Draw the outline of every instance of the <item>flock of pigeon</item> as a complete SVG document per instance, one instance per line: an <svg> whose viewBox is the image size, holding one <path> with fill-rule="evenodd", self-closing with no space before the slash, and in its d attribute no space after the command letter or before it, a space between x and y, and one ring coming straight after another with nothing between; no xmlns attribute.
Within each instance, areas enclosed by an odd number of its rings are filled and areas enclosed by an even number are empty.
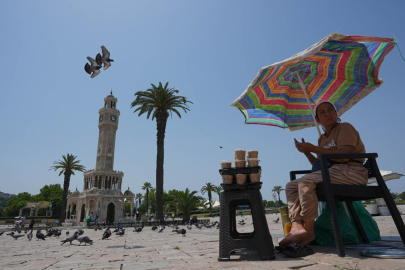
<svg viewBox="0 0 405 270"><path fill-rule="evenodd" d="M99 52L96 56L96 59L90 58L92 57L87 56L87 59L90 61L91 65L88 64L90 63L86 63L84 67L85 71L89 74L91 74L91 78L93 78L97 76L100 72L101 67L104 65L104 66L103 70L107 70L111 65L111 62L114 62L114 60L110 58L110 53L106 48L105 46L101 46L102 52L102 56Z"/></svg>
<svg viewBox="0 0 405 270"><path fill-rule="evenodd" d="M84 234L84 230L80 229L73 233L73 235L69 236L70 233L68 229L66 232L66 239L61 241L62 245L66 243L72 244L73 241L79 241L79 247L82 243L92 245L94 241ZM45 233L42 233L42 230L38 229L36 232L35 236L37 240L41 240L46 241L46 238L57 237L61 237L62 231L58 229L46 229ZM104 231L101 240L107 240L114 232L117 236L121 236L125 235L125 228L121 225L116 225L112 231L110 227L107 227ZM31 231L27 229L23 235L21 230L16 231L12 231L6 234L12 237L16 240L26 235L29 241L33 240L33 235ZM211 228L215 226L219 230L219 223L220 222L216 221L211 223L192 224L188 223L185 224L188 230L192 230L193 224L197 229L207 228ZM173 228L172 232L185 236L187 232L185 228L181 228L176 225L172 224L166 226ZM135 224L133 232L141 233L143 229L145 224L137 223L139 224ZM166 227L162 225L154 226L150 229L159 233L162 233ZM103 225L105 229L105 224L100 224L95 227L93 227L95 231L99 230L103 230ZM4 231L0 232L0 236L4 234Z"/></svg>

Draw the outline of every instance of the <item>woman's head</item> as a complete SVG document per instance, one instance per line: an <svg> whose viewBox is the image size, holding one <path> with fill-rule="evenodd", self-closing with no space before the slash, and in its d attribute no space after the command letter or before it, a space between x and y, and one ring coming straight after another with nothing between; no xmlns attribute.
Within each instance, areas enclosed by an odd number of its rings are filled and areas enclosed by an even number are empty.
<svg viewBox="0 0 405 270"><path fill-rule="evenodd" d="M338 117L337 111L335 107L331 102L327 101L321 101L316 105L315 110L315 117L317 122L322 125L325 130L327 131L337 123L338 123L339 118Z"/></svg>

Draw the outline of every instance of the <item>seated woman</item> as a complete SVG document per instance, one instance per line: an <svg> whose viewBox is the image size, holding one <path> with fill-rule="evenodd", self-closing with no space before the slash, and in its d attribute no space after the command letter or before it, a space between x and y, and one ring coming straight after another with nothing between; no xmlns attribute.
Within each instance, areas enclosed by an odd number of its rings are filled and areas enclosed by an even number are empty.
<svg viewBox="0 0 405 270"><path fill-rule="evenodd" d="M292 227L290 232L279 244L279 249L286 251L284 254L296 257L305 256L313 253L312 249L304 247L315 239L314 224L317 214L318 200L316 194L316 184L323 181L321 171L313 168L313 172L302 177L302 178L289 182L286 186L286 195L288 204L289 216L292 222ZM308 143L303 138L301 143L295 139L295 145L299 152L304 153L311 164L315 167L318 162L319 155L324 154L336 154L365 153L365 148L359 134L355 128L349 123L340 123L336 109L333 104L327 101L322 101L317 104L315 108L316 121L321 124L325 133L320 136L318 140L318 146ZM338 184L349 184L366 185L368 180L368 170L362 166L364 159L356 160L341 160L331 161L329 171L331 182ZM311 153L316 153L316 157Z"/></svg>

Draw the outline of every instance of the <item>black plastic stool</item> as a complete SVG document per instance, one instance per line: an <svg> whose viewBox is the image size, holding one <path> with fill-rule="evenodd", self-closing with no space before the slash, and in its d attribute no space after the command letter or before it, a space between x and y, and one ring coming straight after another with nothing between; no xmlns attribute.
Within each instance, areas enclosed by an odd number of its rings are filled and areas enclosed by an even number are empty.
<svg viewBox="0 0 405 270"><path fill-rule="evenodd" d="M222 185L225 191L220 193L220 227L219 250L219 256L218 261L225 261L230 259L230 255L236 250L245 249L259 252L262 260L271 260L275 259L273 242L268 227L262 202L262 196L260 191L261 183L257 183L256 185L249 185L249 189L240 189L231 190L231 186L235 187L239 185ZM236 214L235 207L238 205L245 205L250 205L251 209L254 231L250 233L239 233L236 229Z"/></svg>

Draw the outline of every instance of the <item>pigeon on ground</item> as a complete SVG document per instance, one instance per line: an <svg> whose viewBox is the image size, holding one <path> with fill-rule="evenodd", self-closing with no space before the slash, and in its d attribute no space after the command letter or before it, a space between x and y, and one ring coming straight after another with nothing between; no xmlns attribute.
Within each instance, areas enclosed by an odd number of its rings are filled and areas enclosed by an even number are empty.
<svg viewBox="0 0 405 270"><path fill-rule="evenodd" d="M274 223L278 223L279 221L279 217L275 220L273 220Z"/></svg>
<svg viewBox="0 0 405 270"><path fill-rule="evenodd" d="M69 231L66 231L66 235L69 235Z"/></svg>
<svg viewBox="0 0 405 270"><path fill-rule="evenodd" d="M141 227L135 227L135 228L134 232L138 232L137 233L141 232L143 228Z"/></svg>
<svg viewBox="0 0 405 270"><path fill-rule="evenodd" d="M33 236L32 231L28 233L27 236L28 240L31 241Z"/></svg>
<svg viewBox="0 0 405 270"><path fill-rule="evenodd" d="M113 232L117 232L121 229L119 228L120 227L116 228Z"/></svg>
<svg viewBox="0 0 405 270"><path fill-rule="evenodd" d="M24 232L24 234L27 234L28 230L27 228Z"/></svg>
<svg viewBox="0 0 405 270"><path fill-rule="evenodd" d="M102 240L107 239L111 236L112 233L111 232L109 228L108 228L104 231L103 235Z"/></svg>
<svg viewBox="0 0 405 270"><path fill-rule="evenodd" d="M14 232L12 230L9 234L8 232L7 235L14 235Z"/></svg>
<svg viewBox="0 0 405 270"><path fill-rule="evenodd" d="M72 244L72 241L77 240L78 236L79 236L78 233L74 233L71 237L65 238L67 239L60 241L62 242L61 246L62 245L65 243L70 242L68 243Z"/></svg>
<svg viewBox="0 0 405 270"><path fill-rule="evenodd" d="M104 66L103 70L107 70L111 65L110 61L111 62L115 62L114 61L113 59L110 59L110 53L106 48L105 46L101 46L102 52L102 57L100 53L97 54L96 59L97 64L100 66L103 64L104 64Z"/></svg>
<svg viewBox="0 0 405 270"><path fill-rule="evenodd" d="M45 237L43 233L41 233L41 230L38 230L36 234L36 237L38 241L40 239L45 241Z"/></svg>
<svg viewBox="0 0 405 270"><path fill-rule="evenodd" d="M245 224L244 220L240 220L242 221L239 221L239 225L244 226L242 225L246 225Z"/></svg>
<svg viewBox="0 0 405 270"><path fill-rule="evenodd" d="M80 235L81 235L85 232L81 229L80 229L76 232Z"/></svg>
<svg viewBox="0 0 405 270"><path fill-rule="evenodd" d="M122 228L117 232L116 231L116 235L123 236L125 234L125 230L126 229Z"/></svg>
<svg viewBox="0 0 405 270"><path fill-rule="evenodd" d="M47 232L46 236L49 237L53 235L54 233L54 232L50 230L48 231Z"/></svg>
<svg viewBox="0 0 405 270"><path fill-rule="evenodd" d="M161 226L158 231L158 233L164 232L163 231L165 228L165 226Z"/></svg>
<svg viewBox="0 0 405 270"><path fill-rule="evenodd" d="M202 229L203 225L204 224L195 224L195 225L198 229Z"/></svg>
<svg viewBox="0 0 405 270"><path fill-rule="evenodd" d="M101 66L97 65L97 63L93 58L89 57L86 58L90 61L91 65L90 65L87 63L86 63L84 68L85 70L88 74L92 74L91 77L92 78L96 77L100 72L100 70Z"/></svg>
<svg viewBox="0 0 405 270"><path fill-rule="evenodd" d="M80 236L76 239L80 242L79 247L84 241L85 245L88 244L92 245L93 244L93 240L92 240L87 236Z"/></svg>
<svg viewBox="0 0 405 270"><path fill-rule="evenodd" d="M61 234L61 230L56 230L56 232L54 234L55 237L59 237Z"/></svg>
<svg viewBox="0 0 405 270"><path fill-rule="evenodd" d="M23 237L25 235L17 235L11 234L10 236L13 237L16 241L19 237Z"/></svg>
<svg viewBox="0 0 405 270"><path fill-rule="evenodd" d="M0 233L0 236L4 234L2 233L6 232L4 231Z"/></svg>
<svg viewBox="0 0 405 270"><path fill-rule="evenodd" d="M157 226L154 226L151 228L154 232L158 227Z"/></svg>
<svg viewBox="0 0 405 270"><path fill-rule="evenodd" d="M186 231L185 229L181 229L180 231L180 235L181 233L183 237L184 235L185 237Z"/></svg>

